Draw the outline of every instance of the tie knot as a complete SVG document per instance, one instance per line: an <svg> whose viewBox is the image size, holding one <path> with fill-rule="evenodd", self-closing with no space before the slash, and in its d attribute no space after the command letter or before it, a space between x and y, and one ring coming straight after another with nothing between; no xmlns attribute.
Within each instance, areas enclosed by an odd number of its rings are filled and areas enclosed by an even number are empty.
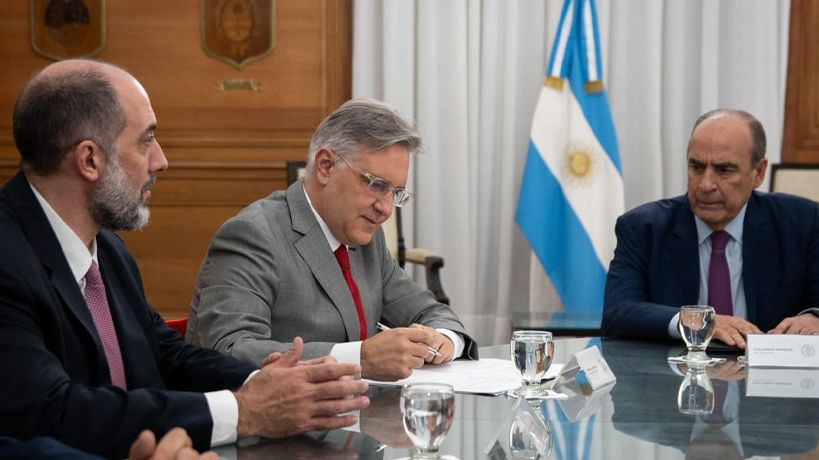
<svg viewBox="0 0 819 460"><path fill-rule="evenodd" d="M87 284L94 285L101 285L103 284L100 271L97 264L92 261L91 265L88 270L85 276L85 280Z"/></svg>
<svg viewBox="0 0 819 460"><path fill-rule="evenodd" d="M349 256L348 253L347 248L343 243L334 253L340 267L344 270L349 270L350 268Z"/></svg>
<svg viewBox="0 0 819 460"><path fill-rule="evenodd" d="M712 251L724 251L727 244L731 237L729 233L722 231L716 231L711 234L712 246Z"/></svg>

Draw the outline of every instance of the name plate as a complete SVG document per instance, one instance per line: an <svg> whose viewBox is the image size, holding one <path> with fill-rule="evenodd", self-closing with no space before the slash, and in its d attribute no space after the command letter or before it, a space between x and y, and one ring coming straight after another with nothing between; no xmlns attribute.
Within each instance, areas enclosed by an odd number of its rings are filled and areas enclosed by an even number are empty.
<svg viewBox="0 0 819 460"><path fill-rule="evenodd" d="M817 385L819 381L819 369L778 369L757 367L748 369L748 374L746 380L746 396L767 397L806 398L819 398L819 389Z"/></svg>
<svg viewBox="0 0 819 460"><path fill-rule="evenodd" d="M616 378L606 361L603 357L598 347L595 345L576 353L571 357L558 376L554 385L556 387L567 384L569 381L574 380L582 387L590 387L591 390L596 390L616 382Z"/></svg>
<svg viewBox="0 0 819 460"><path fill-rule="evenodd" d="M748 367L775 367L798 368L819 368L819 356L817 352L819 348L819 336L782 334L773 335L763 334L757 334L747 336L746 358Z"/></svg>

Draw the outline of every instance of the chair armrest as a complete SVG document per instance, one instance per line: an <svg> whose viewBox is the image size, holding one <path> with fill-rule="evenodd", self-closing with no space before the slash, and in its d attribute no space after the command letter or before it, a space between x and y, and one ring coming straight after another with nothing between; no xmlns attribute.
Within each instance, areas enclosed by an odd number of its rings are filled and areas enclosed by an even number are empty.
<svg viewBox="0 0 819 460"><path fill-rule="evenodd" d="M407 248L405 254L405 260L415 264L424 265L426 277L427 287L433 294L438 302L449 305L449 298L445 293L442 284L440 274L440 270L444 265L444 258L431 250L420 248Z"/></svg>

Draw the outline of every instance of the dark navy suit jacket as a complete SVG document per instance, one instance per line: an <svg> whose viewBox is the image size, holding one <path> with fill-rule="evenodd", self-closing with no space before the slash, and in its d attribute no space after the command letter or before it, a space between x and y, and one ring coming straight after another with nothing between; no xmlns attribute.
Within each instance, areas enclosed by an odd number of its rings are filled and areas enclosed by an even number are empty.
<svg viewBox="0 0 819 460"><path fill-rule="evenodd" d="M51 436L80 449L110 457L125 457L131 444L143 429L152 429L159 438L175 425L185 428L200 451L209 447L213 424L203 392L238 388L255 368L210 350L199 349L185 343L147 303L137 266L122 242L114 233L104 230L97 235L98 257L123 356L128 392L111 386L107 362L88 308L52 228L22 173L18 174L0 190L0 376L0 435L26 439L36 436Z"/></svg>
<svg viewBox="0 0 819 460"><path fill-rule="evenodd" d="M0 460L40 460L44 459L57 460L104 460L103 457L81 451L66 445L52 438L44 437L39 437L24 441L20 441L16 439L0 436Z"/></svg>
<svg viewBox="0 0 819 460"><path fill-rule="evenodd" d="M633 209L619 218L616 224L617 245L606 283L602 324L603 334L609 336L648 339L668 338L668 324L681 305L698 303L700 271L696 225L687 197L683 195L650 203ZM743 226L742 275L747 305L748 320L764 331L772 329L784 318L796 315L806 308L819 306L819 204L810 200L788 195L753 191L748 202Z"/></svg>

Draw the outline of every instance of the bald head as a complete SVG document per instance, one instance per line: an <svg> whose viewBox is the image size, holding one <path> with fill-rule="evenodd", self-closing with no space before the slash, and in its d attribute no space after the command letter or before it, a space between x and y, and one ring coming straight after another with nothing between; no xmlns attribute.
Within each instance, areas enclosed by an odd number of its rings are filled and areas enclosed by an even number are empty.
<svg viewBox="0 0 819 460"><path fill-rule="evenodd" d="M701 115L696 121L692 129L691 136L689 140L689 149L695 133L700 125L705 122L721 118L734 118L744 121L748 130L751 147L751 157L752 165L755 166L765 157L766 151L766 136L764 128L759 120L751 114L743 110L723 108L719 108L707 112Z"/></svg>
<svg viewBox="0 0 819 460"><path fill-rule="evenodd" d="M85 140L92 140L108 155L114 151L116 138L125 126L126 117L119 100L117 87L126 84L139 84L127 72L115 66L95 61L78 59L58 62L50 65L33 77L25 86L16 101L13 116L13 131L15 143L21 155L23 168L38 175L47 176L57 171L65 155L72 147Z"/></svg>

